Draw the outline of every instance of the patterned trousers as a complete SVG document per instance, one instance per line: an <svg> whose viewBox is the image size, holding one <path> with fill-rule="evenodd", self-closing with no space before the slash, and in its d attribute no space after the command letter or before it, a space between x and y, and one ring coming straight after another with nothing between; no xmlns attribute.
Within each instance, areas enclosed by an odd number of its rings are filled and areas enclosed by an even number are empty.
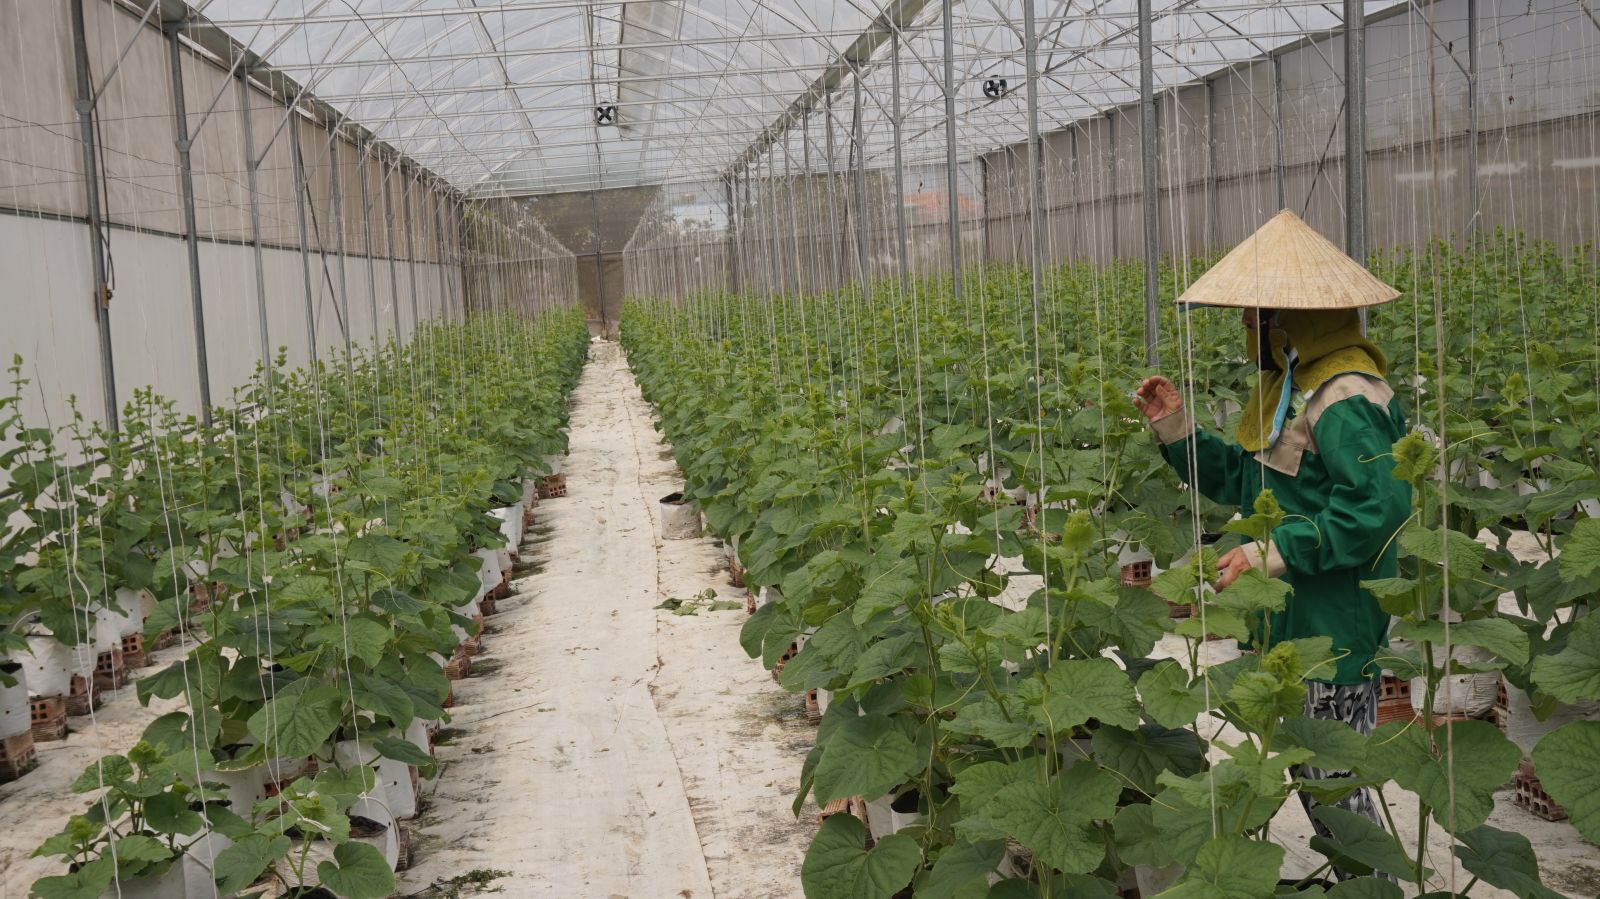
<svg viewBox="0 0 1600 899"><path fill-rule="evenodd" d="M1376 726L1379 682L1375 679L1362 684L1340 685L1308 681L1304 712L1307 718L1343 721L1364 736L1370 736ZM1362 815L1383 828L1384 823L1370 788L1361 788L1337 803L1340 808ZM1308 779L1325 779L1351 776L1348 770L1327 770L1305 765L1297 768L1298 776ZM1309 818L1319 803L1311 795L1301 790L1299 796ZM1333 836L1323 824L1311 818L1312 826L1319 835L1329 839ZM1343 881L1354 875L1336 868L1334 872L1336 879Z"/></svg>

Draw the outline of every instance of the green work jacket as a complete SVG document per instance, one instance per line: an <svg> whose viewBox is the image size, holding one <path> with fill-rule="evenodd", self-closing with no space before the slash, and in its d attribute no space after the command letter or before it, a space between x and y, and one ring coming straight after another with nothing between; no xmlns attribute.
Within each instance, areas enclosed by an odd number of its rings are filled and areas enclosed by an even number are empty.
<svg viewBox="0 0 1600 899"><path fill-rule="evenodd" d="M1411 513L1410 485L1393 477L1392 445L1406 433L1405 415L1387 382L1369 375L1350 373L1333 377L1308 396L1271 447L1256 454L1211 433L1196 431L1187 410L1153 422L1166 462L1211 501L1251 509L1262 487L1271 489L1288 518L1272 532L1268 568L1283 567L1282 577L1294 588L1283 611L1271 616L1270 642L1320 636L1331 637L1337 662L1331 676L1314 679L1339 684L1359 684L1379 674L1373 660L1378 649L1386 645L1390 617L1360 582L1397 575L1396 534Z"/></svg>

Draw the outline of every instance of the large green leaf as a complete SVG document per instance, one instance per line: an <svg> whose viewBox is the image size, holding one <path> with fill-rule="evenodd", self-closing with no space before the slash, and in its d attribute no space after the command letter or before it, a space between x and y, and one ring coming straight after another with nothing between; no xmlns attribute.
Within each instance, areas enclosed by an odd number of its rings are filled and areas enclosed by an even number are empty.
<svg viewBox="0 0 1600 899"><path fill-rule="evenodd" d="M1144 702L1144 709L1151 719L1166 727L1184 727L1190 725L1207 707L1206 683L1197 679L1192 684L1186 670L1176 661L1168 659L1159 662L1138 679L1138 691Z"/></svg>
<svg viewBox="0 0 1600 899"><path fill-rule="evenodd" d="M1449 570L1452 576L1467 579L1477 576L1487 553L1486 547L1468 535L1458 531L1429 528L1413 523L1401 533L1399 541L1400 551L1434 565L1443 565L1445 561L1446 533L1448 537Z"/></svg>
<svg viewBox="0 0 1600 899"><path fill-rule="evenodd" d="M402 686L381 676L370 674L356 674L353 679L355 684L354 695L358 708L389 718L398 727L404 728L414 719L415 706L411 697Z"/></svg>
<svg viewBox="0 0 1600 899"><path fill-rule="evenodd" d="M320 749L338 726L343 694L336 687L327 686L291 692L282 691L247 719L250 732L275 755L294 758L308 756Z"/></svg>
<svg viewBox="0 0 1600 899"><path fill-rule="evenodd" d="M1571 703L1591 699L1600 699L1600 616L1584 616L1571 629L1566 647L1556 654L1538 656L1534 661L1532 671L1533 680L1540 689L1561 701Z"/></svg>
<svg viewBox="0 0 1600 899"><path fill-rule="evenodd" d="M330 623L318 629L317 636L319 641L340 647L342 653L349 658L360 660L369 666L376 666L382 661L393 634L388 626L370 617L356 616L341 622Z"/></svg>
<svg viewBox="0 0 1600 899"><path fill-rule="evenodd" d="M1096 868L1104 856L1105 844L1103 837L1096 831L1095 822L1110 819L1115 813L1122 786L1115 777L1094 765L1078 764L1043 784L1036 778L1024 778L1002 789L985 809L985 814L1044 862L1065 873L1088 873Z"/></svg>
<svg viewBox="0 0 1600 899"><path fill-rule="evenodd" d="M1565 580L1574 581L1600 572L1600 519L1590 518L1581 520L1574 525L1571 533L1562 545L1559 566L1560 575Z"/></svg>
<svg viewBox="0 0 1600 899"><path fill-rule="evenodd" d="M923 882L918 885L915 895L917 899L962 899L969 895L984 896L988 890L988 877L995 871L1005 852L1005 843L999 840L989 840L975 843L965 843L946 848L940 855Z"/></svg>
<svg viewBox="0 0 1600 899"><path fill-rule="evenodd" d="M1158 789L1158 777L1168 770L1182 777L1202 771L1205 766L1205 754L1199 738L1192 730L1177 728L1168 729L1158 725L1143 725L1131 731L1109 726L1098 728L1093 737L1094 753L1099 762L1127 778L1131 785L1150 795Z"/></svg>
<svg viewBox="0 0 1600 899"><path fill-rule="evenodd" d="M1451 761L1446 758L1446 731L1442 726L1434 731L1432 741L1427 730L1408 722L1391 722L1376 729L1369 740L1365 772L1392 778L1399 786L1415 793L1432 808L1433 817L1441 826L1468 829L1483 824L1493 807L1492 793L1508 782L1521 759L1521 750L1490 723L1472 720L1451 724ZM1454 799L1454 816L1449 812Z"/></svg>
<svg viewBox="0 0 1600 899"><path fill-rule="evenodd" d="M1532 758L1542 786L1550 796L1567 810L1571 824L1589 840L1600 842L1600 721L1580 721L1567 724L1544 736L1534 748Z"/></svg>
<svg viewBox="0 0 1600 899"><path fill-rule="evenodd" d="M334 852L334 859L321 861L317 867L317 873L322 885L344 899L384 899L395 891L394 875L383 855L374 847L366 843L353 840L339 845Z"/></svg>
<svg viewBox="0 0 1600 899"><path fill-rule="evenodd" d="M1242 836L1224 835L1210 840L1198 852L1194 862L1177 885L1157 895L1161 899L1260 899L1274 895L1284 857L1284 849L1277 844L1249 839Z"/></svg>
<svg viewBox="0 0 1600 899"><path fill-rule="evenodd" d="M802 886L807 899L888 899L908 884L921 861L921 852L915 840L904 834L891 835L880 841L869 851L865 849L865 828L854 815L833 815L825 821L808 850L801 869Z"/></svg>
<svg viewBox="0 0 1600 899"><path fill-rule="evenodd" d="M1273 749L1279 751L1292 746L1308 749L1314 753L1313 763L1318 767L1330 771L1347 771L1361 768L1366 760L1367 739L1344 721L1296 717L1283 719L1275 732Z"/></svg>
<svg viewBox="0 0 1600 899"><path fill-rule="evenodd" d="M230 895L244 889L256 881L271 863L286 856L292 845L287 836L279 835L270 836L259 833L251 833L240 838L221 851L216 858L213 871L220 894Z"/></svg>
<svg viewBox="0 0 1600 899"><path fill-rule="evenodd" d="M115 879L115 867L112 857L108 854L95 859L74 871L67 874L44 877L34 882L28 895L34 899L99 899Z"/></svg>
<svg viewBox="0 0 1600 899"><path fill-rule="evenodd" d="M1396 883L1374 877L1359 877L1338 884L1328 891L1327 896L1331 899L1403 899L1404 891Z"/></svg>
<svg viewBox="0 0 1600 899"><path fill-rule="evenodd" d="M1325 855L1341 870L1360 875L1382 872L1406 881L1417 882L1415 864L1400 847L1395 838L1379 825L1363 816L1339 807L1323 805L1316 808L1311 815L1331 832L1332 838L1313 836L1310 843L1311 848ZM1424 876L1432 873L1425 869Z"/></svg>
<svg viewBox="0 0 1600 899"><path fill-rule="evenodd" d="M205 826L205 822L197 812L190 808L185 798L171 792L162 792L145 800L144 811L147 825L156 832L171 835L198 833Z"/></svg>
<svg viewBox="0 0 1600 899"><path fill-rule="evenodd" d="M1148 655L1165 631L1166 624L1170 618L1169 608L1163 600L1148 590L1137 588L1122 588L1115 592L1109 602L1093 601L1081 601L1076 607L1079 623L1099 629L1113 639L1124 652L1136 657Z"/></svg>
<svg viewBox="0 0 1600 899"><path fill-rule="evenodd" d="M1521 899L1563 899L1561 894L1543 885L1540 879L1538 862L1529 839L1521 834L1484 825L1457 835L1461 843L1453 850L1465 869L1488 884L1510 891Z"/></svg>
<svg viewBox="0 0 1600 899"><path fill-rule="evenodd" d="M999 699L983 694L961 706L954 718L941 723L941 728L950 733L978 736L991 741L998 747L1016 749L1028 746L1040 732L1028 714L1026 704L1015 694L1000 694Z"/></svg>
<svg viewBox="0 0 1600 899"><path fill-rule="evenodd" d="M1114 661L1104 658L1055 662L1044 676L1045 695L1038 713L1040 723L1055 732L1062 733L1093 720L1130 729L1136 728L1140 720L1140 706L1130 678Z"/></svg>
<svg viewBox="0 0 1600 899"><path fill-rule="evenodd" d="M1118 856L1124 863L1164 867L1175 862L1168 844L1169 837L1154 823L1152 806L1141 803L1134 803L1122 807L1117 813L1114 820L1114 833Z"/></svg>
<svg viewBox="0 0 1600 899"><path fill-rule="evenodd" d="M828 738L814 775L817 802L820 806L835 799L859 795L872 799L882 796L900 785L919 768L920 763L911 740L888 716L874 713L843 720Z"/></svg>
<svg viewBox="0 0 1600 899"><path fill-rule="evenodd" d="M1458 622L1450 625L1450 640L1453 645L1466 645L1484 648L1507 662L1516 665L1526 664L1529 652L1528 634L1509 620L1498 618L1485 618ZM1390 636L1418 642L1429 642L1441 647L1445 644L1445 623L1436 619L1422 622L1397 621Z"/></svg>

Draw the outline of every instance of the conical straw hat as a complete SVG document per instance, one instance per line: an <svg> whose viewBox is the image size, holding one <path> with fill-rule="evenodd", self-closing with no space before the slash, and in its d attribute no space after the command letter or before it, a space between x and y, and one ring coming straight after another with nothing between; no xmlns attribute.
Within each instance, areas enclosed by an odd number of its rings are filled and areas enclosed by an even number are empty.
<svg viewBox="0 0 1600 899"><path fill-rule="evenodd" d="M1271 218L1200 277L1177 299L1180 304L1190 305L1282 309L1340 309L1366 307L1392 301L1400 293L1378 279L1288 209Z"/></svg>

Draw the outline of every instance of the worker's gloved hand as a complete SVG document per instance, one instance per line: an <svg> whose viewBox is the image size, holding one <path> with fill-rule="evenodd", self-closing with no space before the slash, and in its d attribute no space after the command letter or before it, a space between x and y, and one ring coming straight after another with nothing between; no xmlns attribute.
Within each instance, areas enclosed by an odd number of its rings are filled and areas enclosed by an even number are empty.
<svg viewBox="0 0 1600 899"><path fill-rule="evenodd" d="M1161 376L1153 376L1145 380L1133 396L1133 401L1138 409L1152 422L1181 411L1183 407L1183 401L1180 393L1170 380Z"/></svg>
<svg viewBox="0 0 1600 899"><path fill-rule="evenodd" d="M1287 570L1274 544L1268 543L1265 552L1257 543L1251 542L1235 548L1222 556L1218 562L1219 577L1216 586L1217 591L1224 590L1251 568L1261 569L1268 577L1276 577L1281 575Z"/></svg>

